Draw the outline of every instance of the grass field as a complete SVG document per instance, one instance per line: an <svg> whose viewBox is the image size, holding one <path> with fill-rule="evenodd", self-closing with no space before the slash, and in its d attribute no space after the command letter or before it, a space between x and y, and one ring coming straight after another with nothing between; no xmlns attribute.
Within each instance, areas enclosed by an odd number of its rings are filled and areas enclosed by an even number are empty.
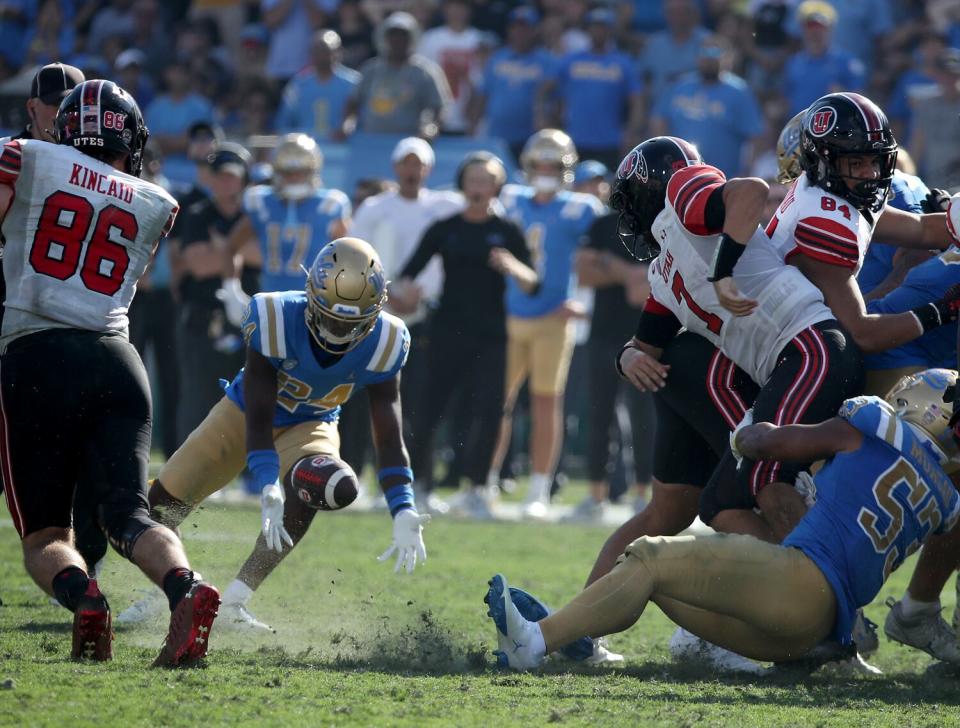
<svg viewBox="0 0 960 728"><path fill-rule="evenodd" d="M496 671L490 653L496 641L482 601L487 578L497 571L556 605L576 593L606 535L605 528L434 520L425 531L430 560L411 577L394 575L391 568L374 560L391 539L388 515L367 513L319 514L308 537L252 599L251 611L277 628L277 635L257 639L215 630L207 669L167 672L148 668L161 643L165 624L117 630L112 664L76 664L67 659L70 638L68 613L49 604L21 569L18 541L5 510L0 508L0 682L0 725L35 726L355 725L563 725L681 726L722 725L937 726L959 724L960 674L936 668L925 655L885 642L873 661L887 673L882 678L840 678L821 673L798 681L790 678L741 680L694 673L670 663L666 648L673 627L653 605L631 631L613 638L611 646L628 657L625 668L594 670L553 662L540 674L520 675ZM223 588L248 553L260 519L254 506L207 507L185 524L185 541L195 568ZM146 582L133 567L111 554L102 584L116 614L138 597ZM882 597L902 592L912 560L890 582L868 614L882 624ZM952 609L952 587L944 602Z"/></svg>

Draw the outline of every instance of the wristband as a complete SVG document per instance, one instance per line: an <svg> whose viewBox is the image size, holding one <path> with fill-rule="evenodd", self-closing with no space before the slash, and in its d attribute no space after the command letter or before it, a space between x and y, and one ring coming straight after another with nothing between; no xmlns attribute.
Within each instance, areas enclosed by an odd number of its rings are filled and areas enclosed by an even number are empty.
<svg viewBox="0 0 960 728"><path fill-rule="evenodd" d="M403 484L394 486L384 492L384 496L392 517L393 517L402 510L409 509L416 510L414 494L412 487L408 484Z"/></svg>
<svg viewBox="0 0 960 728"><path fill-rule="evenodd" d="M733 275L733 269L745 250L745 246L733 239L730 235L723 233L715 250L711 268L712 272L707 281L714 282Z"/></svg>
<svg viewBox="0 0 960 728"><path fill-rule="evenodd" d="M271 449L248 451L247 456L247 466L250 471L259 490L266 486L279 481L280 461L278 453Z"/></svg>
<svg viewBox="0 0 960 728"><path fill-rule="evenodd" d="M620 377L625 378L625 375L622 369L621 362L621 358L623 353L627 350L632 348L636 348L632 341L624 345L618 352L615 359L615 366L618 373Z"/></svg>

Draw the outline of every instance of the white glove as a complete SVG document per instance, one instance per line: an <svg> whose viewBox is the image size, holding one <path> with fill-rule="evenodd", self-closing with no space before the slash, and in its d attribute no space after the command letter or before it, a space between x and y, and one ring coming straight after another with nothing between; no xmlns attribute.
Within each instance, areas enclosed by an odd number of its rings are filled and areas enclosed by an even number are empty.
<svg viewBox="0 0 960 728"><path fill-rule="evenodd" d="M946 212L946 226L948 231L955 241L955 244L960 245L960 191L951 197Z"/></svg>
<svg viewBox="0 0 960 728"><path fill-rule="evenodd" d="M812 475L806 471L801 471L797 476L795 482L795 490L803 497L804 501L808 508L812 508L816 502L817 488Z"/></svg>
<svg viewBox="0 0 960 728"><path fill-rule="evenodd" d="M388 559L396 550L397 558L394 573L398 573L402 564L408 573L412 573L418 560L426 561L426 551L422 535L423 525L427 524L431 518L430 514L421 515L415 510L407 508L398 512L393 521L393 541L390 547L378 557L378 562Z"/></svg>
<svg viewBox="0 0 960 728"><path fill-rule="evenodd" d="M282 489L277 481L264 487L261 494L262 526L262 532L265 538L267 547L281 554L283 550L283 542L292 547L295 544L283 526L284 506L284 497Z"/></svg>
<svg viewBox="0 0 960 728"><path fill-rule="evenodd" d="M226 317L230 324L238 328L242 326L251 298L242 289L239 279L231 278L224 281L223 286L216 291L216 296L224 305Z"/></svg>
<svg viewBox="0 0 960 728"><path fill-rule="evenodd" d="M747 410L742 420L731 433L729 439L731 451L737 462L738 466L742 463L743 457L736 445L736 437L741 430L753 424L753 408Z"/></svg>

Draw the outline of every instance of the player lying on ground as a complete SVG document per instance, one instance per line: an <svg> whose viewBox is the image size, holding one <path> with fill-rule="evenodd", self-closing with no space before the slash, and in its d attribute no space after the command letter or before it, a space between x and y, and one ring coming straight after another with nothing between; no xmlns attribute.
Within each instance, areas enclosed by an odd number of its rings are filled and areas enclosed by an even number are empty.
<svg viewBox="0 0 960 728"><path fill-rule="evenodd" d="M397 553L396 567L412 572L417 562L426 558L421 527L430 517L418 515L411 486L413 475L402 436L399 379L409 348L409 333L401 320L381 310L386 300L386 279L375 249L358 238L341 238L325 245L307 272L306 292L258 294L253 299L243 325L247 346L246 366L228 386L224 397L163 467L148 493L153 515L167 526L177 527L198 503L230 483L247 465L262 493L262 531L249 558L224 593L223 623L270 629L245 610L250 596L306 533L316 513L290 486L290 470L303 459L321 455L339 456L337 421L340 405L363 386L367 389L379 468L378 476L393 519L393 545L380 558ZM120 621L139 621L151 615L148 599L120 614Z"/></svg>
<svg viewBox="0 0 960 728"><path fill-rule="evenodd" d="M110 81L93 80L80 84L64 99L56 116L54 135L60 145L37 140L13 141L4 146L0 160L0 207L7 288L0 355L0 456L8 506L22 543L26 570L41 588L74 613L72 656L103 661L112 657L110 607L74 546L70 510L76 496L119 554L132 561L166 594L171 612L169 632L155 666L190 666L206 655L208 636L219 605L219 593L192 573L178 537L149 517L146 494L151 428L149 388L143 364L127 338L127 309L160 237L168 233L177 212L176 202L160 187L139 179L143 150L149 134L134 98ZM38 402L56 403L54 417Z"/></svg>
<svg viewBox="0 0 960 728"><path fill-rule="evenodd" d="M517 670L536 668L551 651L585 635L605 635L630 628L652 600L675 622L706 639L754 659L780 661L797 659L828 636L848 644L855 609L871 602L891 573L931 535L952 530L960 513L960 498L941 465L955 448L948 425L957 375L950 370L930 370L902 380L885 401L872 396L847 399L838 416L818 425L775 426L764 422L740 430L735 444L743 455L790 460L829 459L814 479L817 501L782 545L773 545L748 536L730 535L642 538L630 544L615 569L582 592L562 609L536 622L525 619L512 601L504 576L492 578L486 600L498 634L498 662Z"/></svg>

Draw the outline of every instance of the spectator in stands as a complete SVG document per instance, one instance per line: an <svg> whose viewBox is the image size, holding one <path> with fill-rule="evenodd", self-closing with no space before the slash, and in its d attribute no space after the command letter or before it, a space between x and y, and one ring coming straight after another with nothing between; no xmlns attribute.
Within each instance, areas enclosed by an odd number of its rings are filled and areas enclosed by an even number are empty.
<svg viewBox="0 0 960 728"><path fill-rule="evenodd" d="M789 0L756 0L750 3L752 33L747 42L740 48L747 60L747 68L746 77L753 91L763 97L780 92L781 88L780 78L785 63L790 54L790 40L787 30L787 24L790 14Z"/></svg>
<svg viewBox="0 0 960 728"><path fill-rule="evenodd" d="M128 38L128 47L138 49L144 53L144 68L153 79L159 79L170 57L170 36L164 25L157 0L135 0L131 8L132 30Z"/></svg>
<svg viewBox="0 0 960 728"><path fill-rule="evenodd" d="M233 276L233 265L228 254L227 237L242 214L242 195L246 183L250 154L238 144L224 143L210 157L210 197L200 200L181 212L175 239L171 235L170 244L179 304L177 337L180 371L180 403L178 407L178 435L181 442L198 425L222 395L218 381L235 373L243 363L243 343L239 332L228 324L222 303L216 297L224 279Z"/></svg>
<svg viewBox="0 0 960 728"><path fill-rule="evenodd" d="M443 71L452 95L451 103L446 107L442 120L442 130L446 133L464 133L467 129L467 105L472 94L471 77L482 38L481 32L470 25L471 12L470 3L465 0L443 0L442 5L444 24L425 31L418 45L417 52L425 58L439 65Z"/></svg>
<svg viewBox="0 0 960 728"><path fill-rule="evenodd" d="M524 143L535 131L534 121L537 89L553 71L554 59L546 50L536 44L537 24L541 18L532 6L521 6L510 11L506 46L495 52L486 65L470 110L475 130L490 136L502 138L509 146L516 160Z"/></svg>
<svg viewBox="0 0 960 728"><path fill-rule="evenodd" d="M621 150L640 138L643 110L640 81L632 61L612 46L611 39L614 17L611 11L602 8L590 11L585 18L591 44L589 50L564 56L553 75L540 87L539 101L544 119L549 115L545 108L555 92L561 104L562 126L571 137L580 153L587 157L600 161L609 167L616 167L622 157Z"/></svg>
<svg viewBox="0 0 960 728"><path fill-rule="evenodd" d="M442 71L437 65L413 53L419 38L419 25L413 16L405 12L393 12L377 29L378 56L366 62L361 69L362 78L354 93L347 101L341 131L342 136L349 134L354 124L356 131L371 133L419 135L431 138L438 132L438 124L442 111L450 102L450 92Z"/></svg>
<svg viewBox="0 0 960 728"><path fill-rule="evenodd" d="M269 48L266 66L267 76L281 85L285 83L308 63L311 37L314 28L321 26L324 19L320 0L261 0L261 22L270 32Z"/></svg>
<svg viewBox="0 0 960 728"><path fill-rule="evenodd" d="M412 441L411 464L422 492L432 492L433 438L449 405L456 397L470 414L469 426L456 447L464 452L462 468L472 487L463 494L463 510L473 517L488 518L492 515L483 492L496 441L503 406L506 344L505 278L510 278L525 291L532 292L538 284L537 275L530 266L529 253L522 231L516 224L501 217L502 208L494 201L507 178L503 163L491 154L480 152L467 156L456 176L467 202L464 211L436 222L426 230L414 254L401 271L396 293L406 310L414 310L418 302L417 288L409 282L435 257L442 258L445 277L439 304L430 324L430 343L425 364L429 395L422 400L413 426L416 436Z"/></svg>
<svg viewBox="0 0 960 728"><path fill-rule="evenodd" d="M649 293L646 265L634 261L617 236L618 213L608 213L594 222L587 234L587 242L577 253L575 267L580 285L593 288L595 292L589 339L587 343L588 380L585 386L590 392L587 421L587 464L590 492L570 515L571 520L584 521L602 520L609 496L609 478L614 469L610 456L621 448L611 448L611 435L624 441L621 427L630 431L632 463L627 463L628 481L636 485L635 509L639 511L645 504L646 489L652 478L652 449L655 420L652 395L643 393L610 373L610 360L636 325L638 314ZM618 409L626 409L627 417L619 416Z"/></svg>
<svg viewBox="0 0 960 728"><path fill-rule="evenodd" d="M66 22L59 0L45 0L40 5L35 23L27 34L25 41L26 49L24 65L40 65L50 63L59 58L70 58L74 50L76 41L73 27Z"/></svg>
<svg viewBox="0 0 960 728"><path fill-rule="evenodd" d="M434 152L428 142L416 137L407 137L398 142L391 155L397 188L369 197L356 210L349 234L370 241L379 253L388 278L397 276L413 254L424 232L433 222L459 212L463 206L463 197L458 193L427 189L425 183L435 163ZM410 434L421 400L424 372L424 360L428 347L426 320L428 310L425 304L437 300L442 286L442 266L439 260L434 260L415 278L421 293L422 304L414 312L401 314L411 333L411 350L401 383L401 392L404 405L406 434ZM435 496L418 500L418 506L442 513L446 511L446 504Z"/></svg>
<svg viewBox="0 0 960 728"><path fill-rule="evenodd" d="M608 204L611 191L609 181L610 173L608 168L601 162L589 159L580 162L575 169L573 185L573 191L594 195L606 206Z"/></svg>
<svg viewBox="0 0 960 728"><path fill-rule="evenodd" d="M937 83L936 78L937 72L936 68L946 47L944 36L931 33L922 37L913 54L913 65L900 75L884 109L890 120L895 136L899 140L907 141L911 138L913 107L921 99L935 90Z"/></svg>
<svg viewBox="0 0 960 728"><path fill-rule="evenodd" d="M214 110L210 102L192 90L189 69L186 63L177 59L171 59L164 72L163 79L163 92L144 111L151 133L151 143L157 146L163 155L165 174L173 183L192 184L195 170L193 164L184 154L188 143L186 132L193 123L200 121L213 121Z"/></svg>
<svg viewBox="0 0 960 728"><path fill-rule="evenodd" d="M652 135L675 135L695 144L706 161L722 170L729 177L741 176L749 170L755 156L760 151L756 144L764 130L764 120L756 98L743 79L729 72L730 50L725 41L717 35L704 40L700 47L696 73L670 86L658 99L651 113L650 130Z"/></svg>
<svg viewBox="0 0 960 728"><path fill-rule="evenodd" d="M885 36L893 30L893 8L891 0L827 0L835 11L837 17L833 35L835 46L852 55L865 65L881 61L883 57ZM797 15L799 20L801 15L798 8Z"/></svg>
<svg viewBox="0 0 960 728"><path fill-rule="evenodd" d="M277 103L277 95L272 84L264 78L248 77L236 86L234 97L236 101L235 106L229 114L223 115L223 126L230 136L242 138L252 135L268 134L274 132Z"/></svg>
<svg viewBox="0 0 960 728"><path fill-rule="evenodd" d="M341 62L341 38L334 30L319 30L314 34L311 46L311 65L300 72L289 82L284 90L282 103L277 118L276 125L279 132L305 132L319 140L329 139L334 131L339 130L347 98L352 94L360 78L360 74L344 66Z"/></svg>
<svg viewBox="0 0 960 728"><path fill-rule="evenodd" d="M110 0L110 2L93 17L86 42L87 48L94 52L98 52L110 37L117 36L128 38L133 35L133 16L132 12L133 0Z"/></svg>
<svg viewBox="0 0 960 728"><path fill-rule="evenodd" d="M861 91L865 81L865 65L849 53L834 46L832 40L832 30L836 21L836 12L832 6L822 0L806 0L797 8L797 18L801 25L803 48L789 59L785 68L783 80L783 91L788 103L788 115L792 116L805 108L820 96L837 91Z"/></svg>
<svg viewBox="0 0 960 728"><path fill-rule="evenodd" d="M337 10L337 14L332 26L340 35L342 42L342 60L345 65L354 69L358 68L368 59L373 56L375 51L373 43L373 29L367 16L362 9L360 0L342 0Z"/></svg>
<svg viewBox="0 0 960 728"><path fill-rule="evenodd" d="M147 108L153 101L155 94L155 88L149 76L144 73L145 54L137 48L131 48L122 52L117 58L114 64L114 69L117 83L134 97L141 108Z"/></svg>
<svg viewBox="0 0 960 728"><path fill-rule="evenodd" d="M639 62L641 78L646 82L648 95L653 99L657 99L665 87L686 73L695 70L699 46L703 39L708 35L708 31L699 25L699 10L694 0L665 0L663 6L667 30L652 35L647 42Z"/></svg>
<svg viewBox="0 0 960 728"><path fill-rule="evenodd" d="M908 146L917 163L920 175L930 187L953 188L960 186L960 146L957 142L960 136L960 50L949 48L943 50L933 70L937 86L928 92L918 95L914 108L912 135Z"/></svg>

